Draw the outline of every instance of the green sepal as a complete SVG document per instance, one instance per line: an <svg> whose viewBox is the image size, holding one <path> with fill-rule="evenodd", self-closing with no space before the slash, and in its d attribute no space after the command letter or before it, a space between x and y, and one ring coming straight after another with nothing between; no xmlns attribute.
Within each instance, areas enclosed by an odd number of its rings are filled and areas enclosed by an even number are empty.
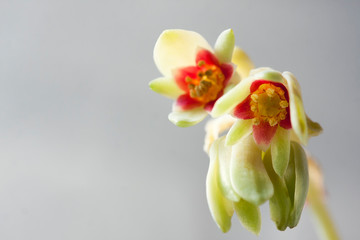
<svg viewBox="0 0 360 240"><path fill-rule="evenodd" d="M290 131L285 129L281 127L278 127L275 135L271 143L271 152L273 168L276 173L280 176L282 177L284 174L288 165L290 156Z"/></svg>
<svg viewBox="0 0 360 240"><path fill-rule="evenodd" d="M210 161L209 168L206 180L206 194L209 208L212 216L214 220L218 226L224 233L230 230L231 226L231 218L234 212L234 208L231 201L225 198L218 187L218 173L219 169L218 158L218 146L219 142L217 139L212 145L210 151Z"/></svg>
<svg viewBox="0 0 360 240"><path fill-rule="evenodd" d="M278 229L279 230L283 231L287 228L288 224L289 216L292 204L289 195L286 184L283 178L278 175L273 169L272 158L270 150L268 150L265 155L263 160L265 167L274 187L274 195L270 198L269 203L270 212L271 218L275 223Z"/></svg>
<svg viewBox="0 0 360 240"><path fill-rule="evenodd" d="M250 119L246 120L240 119L235 122L235 123L231 128L227 134L226 139L226 145L233 145L243 138L251 134L252 130L252 120Z"/></svg>
<svg viewBox="0 0 360 240"><path fill-rule="evenodd" d="M270 179L266 171L262 161L261 155L261 151L256 144L254 140L252 135L244 138L232 147L233 152L231 157L230 172L231 180L234 189L240 197L256 205L260 205L272 197L274 190Z"/></svg>
<svg viewBox="0 0 360 240"><path fill-rule="evenodd" d="M195 109L183 111L175 111L171 113L168 115L168 119L177 126L182 127L187 127L192 126L200 122L206 117L208 113L202 108L197 108Z"/></svg>
<svg viewBox="0 0 360 240"><path fill-rule="evenodd" d="M308 129L308 133L309 137L317 136L322 133L323 130L320 124L311 120L308 116L306 116L306 120Z"/></svg>
<svg viewBox="0 0 360 240"><path fill-rule="evenodd" d="M235 211L239 220L244 227L248 230L257 235L259 235L261 228L261 215L259 207L243 199L241 199L237 202L233 203Z"/></svg>
<svg viewBox="0 0 360 240"><path fill-rule="evenodd" d="M149 84L150 89L157 93L158 93L164 96L172 99L176 99L178 97L182 94L184 94L184 91L181 90L175 82L173 78L161 77L151 81Z"/></svg>
<svg viewBox="0 0 360 240"><path fill-rule="evenodd" d="M235 37L232 29L228 29L228 30L223 31L219 36L215 44L215 54L218 59L221 63L226 63L231 62L233 52L235 44Z"/></svg>
<svg viewBox="0 0 360 240"><path fill-rule="evenodd" d="M301 215L306 199L308 191L309 183L309 176L307 162L307 158L305 152L301 146L295 142L291 142L291 147L289 167L284 176L285 178L289 193L290 197L292 200L292 208L290 214L289 222L288 226L291 228L295 227L298 223L300 219ZM294 194L292 197L290 194Z"/></svg>

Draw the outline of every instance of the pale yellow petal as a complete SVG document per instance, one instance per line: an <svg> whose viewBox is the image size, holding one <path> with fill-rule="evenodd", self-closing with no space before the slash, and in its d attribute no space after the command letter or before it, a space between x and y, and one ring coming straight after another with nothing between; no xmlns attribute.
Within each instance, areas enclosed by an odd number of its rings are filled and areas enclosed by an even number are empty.
<svg viewBox="0 0 360 240"><path fill-rule="evenodd" d="M207 41L199 34L195 32L185 30L176 29L172 30L165 30L160 36L157 41L155 45L154 52L154 60L156 65L161 73L165 76L172 76L172 70L182 67L188 66L195 65L196 52L199 47L211 50L211 48Z"/></svg>
<svg viewBox="0 0 360 240"><path fill-rule="evenodd" d="M235 47L232 58L232 62L237 65L236 71L239 72L239 73L242 79L243 79L249 76L251 70L255 67L253 63L245 51L238 47Z"/></svg>

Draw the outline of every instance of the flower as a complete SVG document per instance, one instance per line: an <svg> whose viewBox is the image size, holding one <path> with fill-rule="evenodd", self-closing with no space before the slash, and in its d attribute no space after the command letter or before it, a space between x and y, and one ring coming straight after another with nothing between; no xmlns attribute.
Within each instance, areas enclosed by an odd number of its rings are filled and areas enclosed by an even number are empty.
<svg viewBox="0 0 360 240"><path fill-rule="evenodd" d="M226 145L225 140L226 136L223 136L213 141L209 152L210 162L206 184L206 190L208 203L211 214L220 229L224 232L230 231L231 225L231 219L234 212L235 212L241 223L248 230L258 235L261 227L261 217L259 205L269 201L271 219L275 222L278 229L284 231L287 227L292 228L298 224L305 202L307 195L309 183L308 169L306 155L301 145L291 140L290 157L289 166L287 167L286 172L282 177L275 173L273 166L270 148L265 153L260 150L255 142L253 137L249 135L243 138L235 144L231 146Z"/></svg>
<svg viewBox="0 0 360 240"><path fill-rule="evenodd" d="M203 120L212 109L214 104L221 95L240 81L240 77L238 73L233 74L235 69L231 63L235 41L233 31L230 29L221 33L216 42L214 50L212 50L206 40L199 34L191 31L181 30L166 30L161 34L156 43L154 50L154 61L159 70L164 76L151 81L149 85L152 90L167 97L174 99L173 112L169 114L169 120L178 126L183 127L191 126Z"/></svg>
<svg viewBox="0 0 360 240"><path fill-rule="evenodd" d="M226 145L233 145L243 138L252 134L256 143L261 149L265 151L271 146L271 152L273 160L274 171L282 177L288 165L290 154L290 146L291 132L300 143L306 144L310 135L318 135L322 130L319 124L312 122L306 115L303 106L300 87L296 79L292 73L288 72L281 73L270 68L259 68L251 71L249 77L243 80L235 87L223 96L216 102L212 112L214 118L229 112L238 119L227 135L226 140Z"/></svg>

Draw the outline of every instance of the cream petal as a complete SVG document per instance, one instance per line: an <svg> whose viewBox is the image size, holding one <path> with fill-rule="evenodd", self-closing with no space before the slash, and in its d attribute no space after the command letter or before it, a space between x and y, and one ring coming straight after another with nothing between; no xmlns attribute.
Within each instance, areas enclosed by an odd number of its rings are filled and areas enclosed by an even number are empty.
<svg viewBox="0 0 360 240"><path fill-rule="evenodd" d="M248 230L257 235L259 235L261 227L261 215L259 207L243 199L240 199L240 201L232 203L234 204L234 208L239 220L244 227Z"/></svg>
<svg viewBox="0 0 360 240"><path fill-rule="evenodd" d="M239 119L231 128L227 134L226 139L226 145L233 145L243 138L246 137L251 134L252 130L252 121L251 119L247 120Z"/></svg>
<svg viewBox="0 0 360 240"><path fill-rule="evenodd" d="M265 68L261 71L257 72L255 71L251 73L252 75L255 80L265 80L282 83L285 83L284 79L281 73L272 69L268 68Z"/></svg>
<svg viewBox="0 0 360 240"><path fill-rule="evenodd" d="M303 144L307 144L308 138L308 132L307 121L301 96L301 91L298 82L293 74L289 72L285 72L281 75L286 79L288 87L289 95L290 116L291 120L291 124L294 131L301 142Z"/></svg>
<svg viewBox="0 0 360 240"><path fill-rule="evenodd" d="M213 144L210 150L210 163L208 172L206 180L206 193L208 205L212 216L214 220L220 229L224 232L230 231L231 226L231 219L234 210L231 201L226 199L221 193L217 185L218 181L218 166L219 168L218 159L218 140L213 143Z"/></svg>
<svg viewBox="0 0 360 240"><path fill-rule="evenodd" d="M165 77L161 77L153 80L149 83L149 87L154 91L162 95L172 99L175 99L181 95L185 92L181 90L175 82L173 78Z"/></svg>
<svg viewBox="0 0 360 240"><path fill-rule="evenodd" d="M183 111L174 111L170 113L168 117L171 122L180 127L187 127L192 126L202 121L208 114L203 108L197 108L195 109Z"/></svg>
<svg viewBox="0 0 360 240"><path fill-rule="evenodd" d="M230 178L230 166L231 154L232 150L231 147L225 145L225 136L219 138L219 143L218 148L219 146L218 154L219 168L218 185L223 195L223 196L232 201L236 202L240 200L240 198L233 189Z"/></svg>
<svg viewBox="0 0 360 240"><path fill-rule="evenodd" d="M271 149L272 161L273 167L276 173L281 177L283 176L285 172L289 162L290 154L290 130L287 130L281 127L278 127L275 135L271 143Z"/></svg>
<svg viewBox="0 0 360 240"><path fill-rule="evenodd" d="M199 34L195 32L191 31L176 29L171 30L167 30L162 33L156 42L153 55L155 63L161 73L165 76L172 76L172 70L177 68L195 65L196 52L199 47L211 50L211 48L207 41Z"/></svg>
<svg viewBox="0 0 360 240"><path fill-rule="evenodd" d="M215 49L215 54L218 59L221 63L226 63L231 61L234 48L235 44L235 37L232 29L228 29L228 30L223 31L219 36L215 44L214 51Z"/></svg>
<svg viewBox="0 0 360 240"><path fill-rule="evenodd" d="M262 152L257 146L252 136L251 135L245 138L244 138L232 147L233 149L231 160L230 169L231 182L232 182L234 190L237 192L240 197L256 205L260 205L272 197L274 190L270 179L266 171L262 161Z"/></svg>
<svg viewBox="0 0 360 240"><path fill-rule="evenodd" d="M249 76L251 70L255 67L253 63L247 54L241 48L237 47L235 47L232 58L232 62L236 65L237 65L236 71L240 74L241 78L242 79L243 79Z"/></svg>

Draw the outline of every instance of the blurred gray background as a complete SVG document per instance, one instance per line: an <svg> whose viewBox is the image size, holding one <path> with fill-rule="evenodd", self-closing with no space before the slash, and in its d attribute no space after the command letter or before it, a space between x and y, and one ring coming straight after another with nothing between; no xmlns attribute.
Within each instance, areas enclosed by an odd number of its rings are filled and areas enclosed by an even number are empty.
<svg viewBox="0 0 360 240"><path fill-rule="evenodd" d="M151 55L157 38L164 29L180 28L198 31L213 45L219 33L228 28L233 28L236 36L236 44L246 50L257 66L269 66L281 71L289 70L296 75L302 87L305 108L310 117L322 124L325 133L310 141L308 148L319 161L325 174L328 203L343 239L356 239L358 235L360 162L358 158L360 127L360 78L360 1L256 1L250 0L216 1L194 0L172 1L168 0L76 1L0 1L0 239L47 239L87 239L175 239L203 240L218 239L318 239L307 208L297 228L279 233L269 216L267 205L262 206L263 220L262 230L259 238L246 231L234 216L232 229L226 234L221 233L210 216L205 195L205 180L209 160L203 151L204 123L184 130L176 127L166 119L173 102L149 90L148 81L160 76Z"/></svg>

